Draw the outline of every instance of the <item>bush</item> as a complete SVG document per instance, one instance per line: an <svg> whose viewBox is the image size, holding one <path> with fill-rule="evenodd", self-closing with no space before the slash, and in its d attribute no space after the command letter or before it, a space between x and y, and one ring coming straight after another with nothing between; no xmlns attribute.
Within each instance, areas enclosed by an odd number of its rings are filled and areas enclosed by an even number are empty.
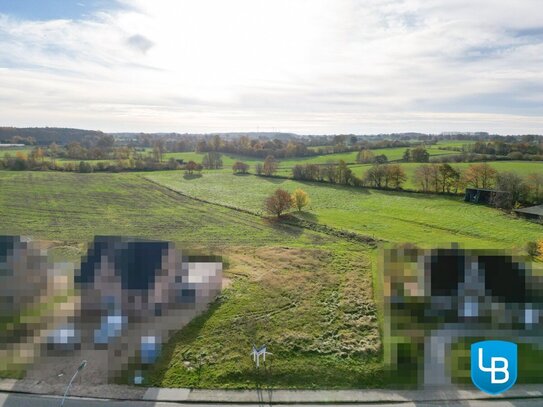
<svg viewBox="0 0 543 407"><path fill-rule="evenodd" d="M538 243L533 241L530 241L526 243L525 249L528 254L532 257L534 257L538 256L539 253L538 248Z"/></svg>

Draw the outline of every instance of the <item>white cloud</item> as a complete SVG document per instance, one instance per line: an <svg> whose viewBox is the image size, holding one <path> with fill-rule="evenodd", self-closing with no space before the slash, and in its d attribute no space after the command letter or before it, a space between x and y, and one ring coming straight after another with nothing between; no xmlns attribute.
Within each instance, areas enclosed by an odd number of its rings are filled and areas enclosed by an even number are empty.
<svg viewBox="0 0 543 407"><path fill-rule="evenodd" d="M22 21L0 15L0 121L7 125L50 125L99 128L106 130L181 131L201 131L273 129L306 133L479 130L507 133L542 132L543 24L537 19L537 0L504 1L334 0L162 0L150 1L136 0L129 9L98 13L86 20Z"/></svg>

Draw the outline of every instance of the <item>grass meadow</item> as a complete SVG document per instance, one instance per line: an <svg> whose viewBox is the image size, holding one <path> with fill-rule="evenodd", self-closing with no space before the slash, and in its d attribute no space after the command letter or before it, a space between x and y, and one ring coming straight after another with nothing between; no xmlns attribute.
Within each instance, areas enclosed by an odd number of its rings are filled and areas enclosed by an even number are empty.
<svg viewBox="0 0 543 407"><path fill-rule="evenodd" d="M240 208L262 215L263 199L279 187L291 192L298 187L309 193L311 200L308 210L296 215L306 220L396 243L408 242L423 245L457 242L475 247L523 248L526 242L538 239L541 234L541 226L484 206L465 204L461 198L426 194L372 190L319 183L305 182L275 178L267 178L250 175L241 176L222 171L207 171L200 179L187 180L178 172L147 173L145 177L189 196L194 196L212 202Z"/></svg>

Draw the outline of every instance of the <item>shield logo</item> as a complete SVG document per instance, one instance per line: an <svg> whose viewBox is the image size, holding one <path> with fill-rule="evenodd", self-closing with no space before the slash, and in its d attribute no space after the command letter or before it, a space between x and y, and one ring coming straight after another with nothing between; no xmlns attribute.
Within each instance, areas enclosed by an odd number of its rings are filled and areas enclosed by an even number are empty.
<svg viewBox="0 0 543 407"><path fill-rule="evenodd" d="M505 341L492 341L483 341L475 343L471 345L471 376L473 384L482 391L492 395L496 395L504 392L511 388L515 383L517 379L517 344Z"/></svg>

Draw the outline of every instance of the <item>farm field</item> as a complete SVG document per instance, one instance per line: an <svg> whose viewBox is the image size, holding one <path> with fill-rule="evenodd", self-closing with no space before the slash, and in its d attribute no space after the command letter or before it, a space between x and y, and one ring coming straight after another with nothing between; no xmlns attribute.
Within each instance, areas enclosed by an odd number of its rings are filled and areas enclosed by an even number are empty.
<svg viewBox="0 0 543 407"><path fill-rule="evenodd" d="M18 234L51 241L61 250L75 257L83 253L85 244L95 235L120 235L171 240L215 254L223 254L227 287L209 310L178 333L165 348L160 360L146 378L145 384L180 387L255 387L254 369L248 354L252 343L267 343L275 354L272 372L266 379L272 387L377 387L383 385L383 370L376 308L372 293L371 250L367 246L304 229L276 223L256 216L187 198L143 179L140 174L80 174L49 172L16 172L0 171L0 234Z"/></svg>
<svg viewBox="0 0 543 407"><path fill-rule="evenodd" d="M322 183L299 182L292 180L259 177L251 175L238 176L222 171L208 171L198 180L185 180L180 172L165 172L146 174L145 177L187 195L197 197L208 201L238 207L262 214L263 199L279 187L291 192L298 187L308 192L312 201L309 210L298 215L303 219L371 236L385 241L402 243L407 242L423 245L456 242L465 244L471 247L523 248L526 242L538 239L542 233L540 226L487 207L465 204L460 197L448 197L415 193L395 192L359 189Z"/></svg>

